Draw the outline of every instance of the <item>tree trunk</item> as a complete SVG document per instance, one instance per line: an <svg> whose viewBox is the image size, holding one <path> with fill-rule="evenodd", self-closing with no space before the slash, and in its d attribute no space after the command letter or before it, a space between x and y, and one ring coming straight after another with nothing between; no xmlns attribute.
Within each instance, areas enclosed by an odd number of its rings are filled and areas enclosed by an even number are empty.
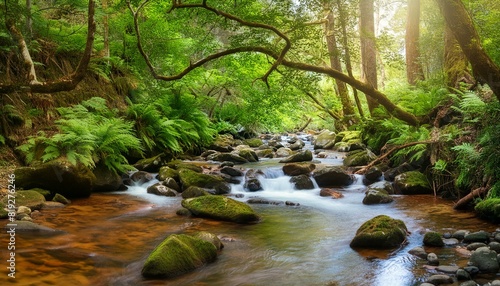
<svg viewBox="0 0 500 286"><path fill-rule="evenodd" d="M333 11L329 10L326 19L324 30L325 35L326 39L330 62L331 67L341 72L343 70L339 56L339 52L335 35L335 31L334 18ZM338 94L342 104L343 108L343 116L350 116L354 115L354 110L351 102L349 98L349 95L346 83L336 79L335 81L337 86Z"/></svg>
<svg viewBox="0 0 500 286"><path fill-rule="evenodd" d="M342 42L344 49L346 69L350 78L354 78L352 70L352 66L351 62L350 53L348 42L348 38L346 24L346 20L347 16L344 11L342 5L341 0L337 0L337 6L339 15L339 19L342 31ZM353 95L355 99L356 105L361 118L363 118L364 114L358 94L357 89L353 87Z"/></svg>
<svg viewBox="0 0 500 286"><path fill-rule="evenodd" d="M472 66L474 77L481 82L487 83L495 95L500 101L500 70L482 48L481 41L470 16L461 0L437 0L441 12L444 17L446 22Z"/></svg>
<svg viewBox="0 0 500 286"><path fill-rule="evenodd" d="M102 8L104 13L103 20L103 31L104 51L104 56L108 58L110 57L109 35L109 22L108 24L109 17L106 10L108 6L107 3L108 0L102 0Z"/></svg>
<svg viewBox="0 0 500 286"><path fill-rule="evenodd" d="M475 82L469 70L469 63L461 48L451 30L447 25L445 28L444 67L445 74L447 86L453 88L458 89L461 82L471 85Z"/></svg>
<svg viewBox="0 0 500 286"><path fill-rule="evenodd" d="M376 51L375 38L374 15L374 0L360 0L359 4L360 10L360 32L362 77L363 81L375 89L378 89L377 78L377 72ZM378 106L377 102L367 95L367 101L370 113L373 114L373 110Z"/></svg>
<svg viewBox="0 0 500 286"><path fill-rule="evenodd" d="M30 0L26 0L26 11L27 15L26 22L26 27L28 35L27 34L28 42L30 42L31 41L33 36L32 21L32 1Z"/></svg>
<svg viewBox="0 0 500 286"><path fill-rule="evenodd" d="M419 40L420 10L420 0L408 0L408 10L406 28L405 42L406 58L406 62L407 80L410 85L415 85L417 81L420 81L424 79L423 70L420 61Z"/></svg>
<svg viewBox="0 0 500 286"><path fill-rule="evenodd" d="M89 0L88 9L87 26L88 30L85 49L76 70L71 75L65 75L58 79L51 81L41 82L37 80L37 77L34 63L27 47L23 34L17 29L15 19L12 17L6 17L6 26L8 30L17 44L25 65L28 69L27 76L27 82L0 84L0 94L6 94L18 91L25 91L35 93L51 93L63 91L73 90L76 86L84 77L88 67L91 58L96 26L94 19L95 11L95 4L94 0Z"/></svg>

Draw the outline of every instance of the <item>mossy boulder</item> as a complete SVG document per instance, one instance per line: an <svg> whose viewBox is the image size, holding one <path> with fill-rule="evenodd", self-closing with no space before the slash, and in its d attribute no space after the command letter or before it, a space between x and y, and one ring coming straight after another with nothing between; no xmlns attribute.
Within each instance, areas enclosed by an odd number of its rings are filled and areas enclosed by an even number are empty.
<svg viewBox="0 0 500 286"><path fill-rule="evenodd" d="M219 240L218 236L212 233L204 231L201 231L194 234L193 233L193 237L201 239L211 243L215 246L218 251L222 250L224 246L220 239Z"/></svg>
<svg viewBox="0 0 500 286"><path fill-rule="evenodd" d="M92 187L92 192L108 192L117 191L120 187L122 183L122 178L118 174L104 166L99 166L92 171L96 179L94 181Z"/></svg>
<svg viewBox="0 0 500 286"><path fill-rule="evenodd" d="M217 247L212 243L192 236L181 234L173 234L168 237L156 247L146 260L141 272L142 276L149 278L172 278L196 269L208 263L215 261L217 256Z"/></svg>
<svg viewBox="0 0 500 286"><path fill-rule="evenodd" d="M319 135L318 134L314 140L314 149L327 149L333 147L334 142L335 144L336 133L329 130L323 130Z"/></svg>
<svg viewBox="0 0 500 286"><path fill-rule="evenodd" d="M367 149L362 149L364 150L360 150L350 151L345 158L343 162L344 166L349 166L347 167L356 166L363 166L368 164L372 161L376 159L377 157L374 153Z"/></svg>
<svg viewBox="0 0 500 286"><path fill-rule="evenodd" d="M245 139L244 142L247 145L251 147L256 148L264 144L262 140L259 138L252 138L250 139Z"/></svg>
<svg viewBox="0 0 500 286"><path fill-rule="evenodd" d="M133 165L137 170L141 171L157 173L162 166L167 162L172 159L172 155L168 154L161 154L153 157L149 158L142 159L138 161Z"/></svg>
<svg viewBox="0 0 500 286"><path fill-rule="evenodd" d="M423 244L426 246L431 246L440 247L444 246L444 243L442 237L440 233L431 231L432 232L429 232L425 233L423 240Z"/></svg>
<svg viewBox="0 0 500 286"><path fill-rule="evenodd" d="M178 171L168 166L165 166L161 167L158 173L157 178L159 181L163 181L167 179L168 178L172 178L176 180L177 180L179 175Z"/></svg>
<svg viewBox="0 0 500 286"><path fill-rule="evenodd" d="M224 196L214 195L210 196L204 196L182 200L182 206L189 210L195 216L211 218L219 220L228 221L239 223L254 223L259 221L259 217L251 207L246 204Z"/></svg>
<svg viewBox="0 0 500 286"><path fill-rule="evenodd" d="M233 150L234 143L234 139L232 135L228 134L223 134L217 136L214 141L210 147L210 149L221 152L229 152Z"/></svg>
<svg viewBox="0 0 500 286"><path fill-rule="evenodd" d="M365 194L365 196L362 202L363 204L367 205L380 204L384 204L393 202L394 199L390 196L388 192L382 189L368 189Z"/></svg>
<svg viewBox="0 0 500 286"><path fill-rule="evenodd" d="M301 162L312 161L313 157L312 152L309 150L303 150L289 156L279 161L280 163L284 163Z"/></svg>
<svg viewBox="0 0 500 286"><path fill-rule="evenodd" d="M17 168L14 172L16 179L16 186L23 189L42 188L50 191L53 193L59 193L68 198L78 198L90 196L93 182L95 181L95 177L91 170L83 166L79 165L75 166L63 160L58 160L31 167L23 167Z"/></svg>
<svg viewBox="0 0 500 286"><path fill-rule="evenodd" d="M179 172L179 177L183 190L193 186L199 187L207 189L214 189L217 194L224 194L229 193L230 187L228 184L222 177L213 175L198 173L189 169L181 169Z"/></svg>
<svg viewBox="0 0 500 286"><path fill-rule="evenodd" d="M182 196L184 199L197 197L202 196L213 195L206 190L202 188L194 186L191 186L182 192Z"/></svg>
<svg viewBox="0 0 500 286"><path fill-rule="evenodd" d="M407 232L407 228L403 221L384 215L379 215L369 220L363 224L361 226L357 231L355 236L349 245L353 248L384 249L391 249L399 246L406 240Z"/></svg>
<svg viewBox="0 0 500 286"><path fill-rule="evenodd" d="M203 168L197 164L192 163L179 160L175 160L168 163L167 166L179 171L182 169L188 169L199 173L203 172Z"/></svg>
<svg viewBox="0 0 500 286"><path fill-rule="evenodd" d="M61 203L67 205L65 204L69 204L72 202L60 194L56 193L52 200L54 202L56 202Z"/></svg>
<svg viewBox="0 0 500 286"><path fill-rule="evenodd" d="M295 176L304 174L308 174L312 172L315 168L315 164L307 163L287 163L282 168L285 175L291 176Z"/></svg>
<svg viewBox="0 0 500 286"><path fill-rule="evenodd" d="M478 215L482 218L495 222L500 222L500 198L490 198L484 200L480 202L475 206L475 210Z"/></svg>
<svg viewBox="0 0 500 286"><path fill-rule="evenodd" d="M224 162L227 161L237 163L246 163L250 162L246 159L237 154L233 153L217 153L219 152L212 154L207 157L207 160L212 161Z"/></svg>
<svg viewBox="0 0 500 286"><path fill-rule="evenodd" d="M234 151L232 153L237 155L245 159L249 162L256 162L260 159L259 158L255 151L247 146L243 145L244 146L237 146L240 148L238 148Z"/></svg>
<svg viewBox="0 0 500 286"><path fill-rule="evenodd" d="M348 174L344 168L335 166L331 166L318 170L313 173L313 177L317 183L319 187L339 187L346 186L352 184L354 180L353 176Z"/></svg>
<svg viewBox="0 0 500 286"><path fill-rule="evenodd" d="M405 195L422 194L432 194L433 192L432 188L426 176L422 173L418 171L410 171L401 174L395 177L394 182L394 186L395 190Z"/></svg>
<svg viewBox="0 0 500 286"><path fill-rule="evenodd" d="M18 191L14 194L15 198L15 203L16 207L23 206L25 206L29 208L33 211L34 210L40 210L45 202L46 201L44 196L38 192L37 191L29 190L24 191L20 190L21 191ZM7 206L9 200L8 196L5 196L1 201L2 206Z"/></svg>

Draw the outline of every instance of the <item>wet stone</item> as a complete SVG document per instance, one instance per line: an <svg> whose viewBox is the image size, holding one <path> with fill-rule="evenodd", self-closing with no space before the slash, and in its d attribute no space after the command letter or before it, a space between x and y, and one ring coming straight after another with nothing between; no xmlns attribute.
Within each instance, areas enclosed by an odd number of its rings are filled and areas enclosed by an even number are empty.
<svg viewBox="0 0 500 286"><path fill-rule="evenodd" d="M443 265L445 266L439 266L435 269L438 271L451 274L455 274L459 269L459 267L457 266L447 265Z"/></svg>

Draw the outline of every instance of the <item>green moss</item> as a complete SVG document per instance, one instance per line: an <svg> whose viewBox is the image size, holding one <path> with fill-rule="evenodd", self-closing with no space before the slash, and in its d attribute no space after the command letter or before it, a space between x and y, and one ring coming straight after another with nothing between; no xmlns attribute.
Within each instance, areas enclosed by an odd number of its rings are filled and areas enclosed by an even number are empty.
<svg viewBox="0 0 500 286"><path fill-rule="evenodd" d="M179 171L182 169L186 169L199 173L200 173L204 170L199 166L194 164L187 163L180 160L175 160L168 163L167 166L177 170Z"/></svg>
<svg viewBox="0 0 500 286"><path fill-rule="evenodd" d="M401 191L402 194L428 194L432 192L432 189L426 176L422 173L418 171L410 171L399 175L394 179L394 184L397 190Z"/></svg>
<svg viewBox="0 0 500 286"><path fill-rule="evenodd" d="M252 223L259 220L258 216L251 207L246 204L224 196L213 195L211 196L204 196L182 200L182 206L188 209L196 216L212 218L220 220L229 221L240 223Z"/></svg>
<svg viewBox="0 0 500 286"><path fill-rule="evenodd" d="M250 138L252 139L248 139L244 140L244 143L251 147L258 147L264 144L262 140L258 138Z"/></svg>
<svg viewBox="0 0 500 286"><path fill-rule="evenodd" d="M475 206L475 210L480 217L489 220L496 222L500 222L500 198L490 198L484 200L480 202Z"/></svg>
<svg viewBox="0 0 500 286"><path fill-rule="evenodd" d="M167 179L168 178L172 178L176 180L179 178L179 172L170 167L166 166L164 166L160 168L158 175L158 180L163 181Z"/></svg>
<svg viewBox="0 0 500 286"><path fill-rule="evenodd" d="M37 210L41 209L42 205L46 201L44 196L39 193L35 191L29 190L25 191L17 191L15 194L15 203L16 207L23 206L29 207L32 210ZM9 198L7 196L3 198L1 202L5 205L9 204L8 203Z"/></svg>
<svg viewBox="0 0 500 286"><path fill-rule="evenodd" d="M227 193L230 189L226 182L220 177L206 174L198 173L189 169L181 169L179 172L179 178L182 185L183 189L186 189L192 186L194 186L209 189L215 189L219 193Z"/></svg>
<svg viewBox="0 0 500 286"><path fill-rule="evenodd" d="M351 242L350 246L355 248L356 247L380 249L385 249L399 246L406 239L407 229L403 221L397 219L393 219L385 215L380 215L366 222L357 230L356 235Z"/></svg>
<svg viewBox="0 0 500 286"><path fill-rule="evenodd" d="M201 239L186 235L181 234L179 235L171 235L155 248L146 260L142 270L142 276L149 278L160 277L171 278L191 271L207 263L212 262L217 258L217 250L214 244Z"/></svg>
<svg viewBox="0 0 500 286"><path fill-rule="evenodd" d="M436 232L428 232L426 233L425 234L423 240L424 245L429 246L435 246L440 247L444 246L444 243L440 234Z"/></svg>

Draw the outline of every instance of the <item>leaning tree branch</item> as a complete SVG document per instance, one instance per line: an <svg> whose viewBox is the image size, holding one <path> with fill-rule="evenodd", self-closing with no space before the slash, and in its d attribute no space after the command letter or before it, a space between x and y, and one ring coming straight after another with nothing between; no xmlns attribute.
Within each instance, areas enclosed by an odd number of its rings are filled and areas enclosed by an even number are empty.
<svg viewBox="0 0 500 286"><path fill-rule="evenodd" d="M388 151L383 155L379 157L367 165L355 172L355 174L362 174L372 167L388 157L395 152L402 149L416 145L423 144L429 144L436 143L436 141L429 141L412 142L394 147Z"/></svg>
<svg viewBox="0 0 500 286"><path fill-rule="evenodd" d="M267 24L247 21L241 18L234 15L217 9L213 7L208 5L206 0L203 0L201 4L182 4L181 1L173 0L171 9L168 11L170 12L176 9L187 8L202 8L212 12L217 15L234 21L239 23L244 26L255 28L259 28L269 30L273 32L285 41L285 47L281 51L279 55L268 71L259 79L263 81L269 88L268 78L273 71L275 71L282 62L286 54L291 48L291 41L285 34L275 27Z"/></svg>
<svg viewBox="0 0 500 286"><path fill-rule="evenodd" d="M25 91L35 93L50 93L73 90L77 85L85 76L91 57L96 28L94 17L95 13L95 4L94 0L89 0L88 9L87 25L88 29L85 49L77 67L73 73L69 75L65 75L56 80L40 82L37 78L33 63L22 34L16 29L14 20L10 19L6 21L7 28L18 45L25 64L28 68L28 82L16 83L0 84L0 94L6 94L18 91Z"/></svg>

